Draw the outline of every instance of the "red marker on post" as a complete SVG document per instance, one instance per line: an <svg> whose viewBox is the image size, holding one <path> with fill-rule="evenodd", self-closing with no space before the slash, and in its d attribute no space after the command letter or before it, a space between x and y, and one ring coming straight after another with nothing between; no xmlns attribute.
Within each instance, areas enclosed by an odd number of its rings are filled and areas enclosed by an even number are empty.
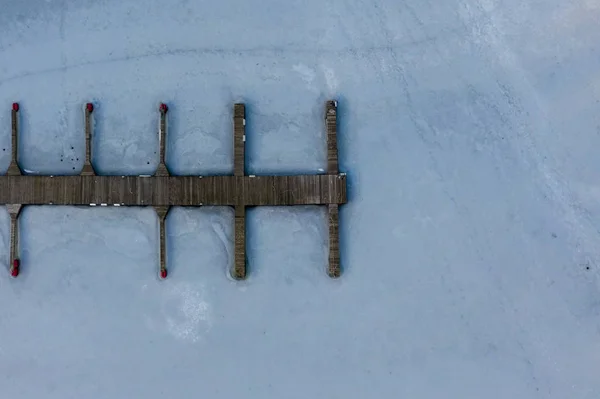
<svg viewBox="0 0 600 399"><path fill-rule="evenodd" d="M13 265L10 271L12 277L17 277L19 274L19 269L20 263L18 259L14 259L13 261Z"/></svg>
<svg viewBox="0 0 600 399"><path fill-rule="evenodd" d="M12 104L12 110L16 112L20 111L19 110L19 104L15 102L15 103Z"/></svg>
<svg viewBox="0 0 600 399"><path fill-rule="evenodd" d="M94 107L92 103L87 103L86 106L86 110L90 113L92 113L94 109Z"/></svg>
<svg viewBox="0 0 600 399"><path fill-rule="evenodd" d="M161 269L160 274L161 278L164 279L167 277L167 270L165 269Z"/></svg>
<svg viewBox="0 0 600 399"><path fill-rule="evenodd" d="M160 112L163 113L167 113L168 109L168 107L165 103L161 103L159 107Z"/></svg>

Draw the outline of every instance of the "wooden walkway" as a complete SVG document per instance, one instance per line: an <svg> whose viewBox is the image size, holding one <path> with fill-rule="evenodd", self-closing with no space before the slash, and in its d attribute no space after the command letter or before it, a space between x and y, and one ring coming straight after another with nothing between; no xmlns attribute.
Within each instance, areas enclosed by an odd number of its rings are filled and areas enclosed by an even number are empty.
<svg viewBox="0 0 600 399"><path fill-rule="evenodd" d="M22 175L18 163L17 155L19 126L19 104L13 104L11 123L12 127L12 159L6 176L0 176L0 204L6 204L11 218L10 275L17 276L21 267L18 254L18 217L23 205L148 206L156 207L160 225L160 277L167 277L166 240L165 222L170 206L197 206L208 205L231 206L235 208L234 242L235 258L231 275L237 279L244 279L246 275L246 228L245 215L247 206L328 205L329 235L329 255L328 276L339 277L341 273L339 247L339 205L347 202L346 175L338 172L337 129L337 101L327 101L325 107L325 124L327 139L327 174L282 176L257 176L245 174L245 104L234 104L233 116L234 176L171 176L165 161L168 107L165 103L160 105L159 139L160 143L159 164L154 176L97 176L93 168L91 146L93 103L86 104L84 129L86 148L84 164L80 175L66 176L50 176Z"/></svg>

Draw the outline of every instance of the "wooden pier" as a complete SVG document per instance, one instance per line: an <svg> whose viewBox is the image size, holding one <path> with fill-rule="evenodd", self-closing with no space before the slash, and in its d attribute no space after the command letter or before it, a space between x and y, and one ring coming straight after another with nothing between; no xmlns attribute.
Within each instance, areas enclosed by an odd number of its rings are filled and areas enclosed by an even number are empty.
<svg viewBox="0 0 600 399"><path fill-rule="evenodd" d="M167 104L159 104L159 164L154 176L96 176L92 162L93 104L87 103L84 110L85 156L84 167L79 175L55 176L22 175L18 162L19 105L15 103L12 110L12 153L11 162L6 176L0 176L0 204L7 204L11 221L10 268L11 275L16 277L21 266L18 251L18 216L24 205L152 206L156 209L160 226L160 252L159 273L162 278L167 278L166 230L165 223L170 206L198 206L207 205L230 206L235 207L234 244L235 257L231 273L234 279L246 278L246 206L261 206L324 205L328 207L329 239L328 276L335 278L341 275L339 244L339 205L347 202L345 173L339 173L337 142L337 101L327 101L325 107L325 125L327 140L327 174L279 176L248 176L245 172L246 117L244 104L234 104L233 116L234 176L171 176L165 160L168 110Z"/></svg>

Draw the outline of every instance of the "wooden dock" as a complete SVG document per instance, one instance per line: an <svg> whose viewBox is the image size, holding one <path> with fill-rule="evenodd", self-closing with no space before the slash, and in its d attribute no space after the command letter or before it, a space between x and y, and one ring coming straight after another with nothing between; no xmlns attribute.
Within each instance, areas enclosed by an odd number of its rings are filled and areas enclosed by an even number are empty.
<svg viewBox="0 0 600 399"><path fill-rule="evenodd" d="M165 222L170 206L201 206L206 205L231 206L235 208L234 244L235 256L231 273L234 279L246 278L246 206L261 206L324 205L328 207L329 232L329 261L327 272L330 277L339 277L341 273L339 246L339 205L347 202L345 173L339 173L337 142L337 101L327 101L325 108L325 126L327 138L327 174L279 176L248 176L245 172L246 117L244 104L234 104L233 116L234 176L171 176L165 160L168 110L167 104L160 104L159 137L160 146L158 166L154 176L97 176L92 163L93 104L87 103L84 110L84 128L86 149L83 169L79 175L55 176L22 175L18 162L19 104L13 104L12 115L12 156L10 165L6 176L0 176L0 204L7 204L11 220L10 272L16 277L21 266L18 254L18 217L23 205L150 206L156 209L160 226L160 277L167 278L166 229Z"/></svg>

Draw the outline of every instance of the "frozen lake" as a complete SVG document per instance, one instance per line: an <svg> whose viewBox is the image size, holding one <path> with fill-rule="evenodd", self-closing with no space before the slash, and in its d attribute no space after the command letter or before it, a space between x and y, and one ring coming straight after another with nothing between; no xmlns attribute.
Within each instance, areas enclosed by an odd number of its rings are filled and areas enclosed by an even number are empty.
<svg viewBox="0 0 600 399"><path fill-rule="evenodd" d="M233 258L233 209L216 207L172 208L167 221L169 279L158 281L158 221L152 208L27 207L20 217L22 272L17 280L0 271L0 396L4 398L437 398L599 398L598 366L600 359L600 112L599 1L549 0L542 2L507 0L242 1L29 0L0 3L0 174L10 162L10 103L21 103L22 131L19 153L22 168L41 174L78 173L84 161L83 103L95 102L94 164L104 174L152 174L158 163L157 106L162 100L170 105L167 161L174 174L221 174L234 172L230 112L235 101L247 103L247 173L317 173L326 166L323 102L338 99L340 170L348 173L349 203L340 208L342 278L327 278L327 228L325 207L257 208L248 212L248 280L234 283L226 274ZM0 267L8 269L9 216L0 210Z"/></svg>

